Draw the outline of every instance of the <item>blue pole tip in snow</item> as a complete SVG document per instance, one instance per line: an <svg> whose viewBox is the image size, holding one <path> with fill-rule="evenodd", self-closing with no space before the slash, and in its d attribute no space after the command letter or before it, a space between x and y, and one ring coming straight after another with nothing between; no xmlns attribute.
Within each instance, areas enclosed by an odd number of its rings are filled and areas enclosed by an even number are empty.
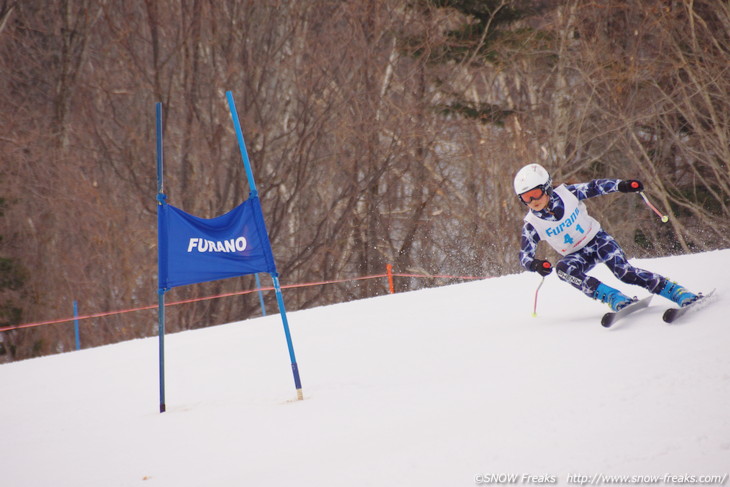
<svg viewBox="0 0 730 487"><path fill-rule="evenodd" d="M297 392L297 400L304 400L301 382L298 369L298 366L296 362L291 364L295 383L295 387Z"/></svg>
<svg viewBox="0 0 730 487"><path fill-rule="evenodd" d="M301 390L302 387L299 372L297 363L291 363L295 384L295 386L297 390Z"/></svg>

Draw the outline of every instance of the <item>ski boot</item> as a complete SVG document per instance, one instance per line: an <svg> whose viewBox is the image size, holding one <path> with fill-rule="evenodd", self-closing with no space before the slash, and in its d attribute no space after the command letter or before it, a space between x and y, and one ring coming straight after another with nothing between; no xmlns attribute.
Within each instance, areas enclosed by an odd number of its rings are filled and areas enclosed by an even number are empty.
<svg viewBox="0 0 730 487"><path fill-rule="evenodd" d="M698 296L676 283L666 280L665 284L661 290L657 294L670 300L675 302L680 307L685 307L698 299Z"/></svg>
<svg viewBox="0 0 730 487"><path fill-rule="evenodd" d="M593 294L593 298L609 305L614 312L616 312L622 309L635 300L628 297L617 290L601 283L596 289Z"/></svg>

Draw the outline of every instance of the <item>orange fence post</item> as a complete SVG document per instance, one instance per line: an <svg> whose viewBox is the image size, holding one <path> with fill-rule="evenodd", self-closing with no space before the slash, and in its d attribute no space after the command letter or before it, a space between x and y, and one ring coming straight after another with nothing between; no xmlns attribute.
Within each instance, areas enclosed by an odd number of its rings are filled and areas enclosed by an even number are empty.
<svg viewBox="0 0 730 487"><path fill-rule="evenodd" d="M393 275L392 271L393 267L391 264L387 264L386 267L386 272L388 279L389 290L390 294L395 294L394 284L393 279Z"/></svg>

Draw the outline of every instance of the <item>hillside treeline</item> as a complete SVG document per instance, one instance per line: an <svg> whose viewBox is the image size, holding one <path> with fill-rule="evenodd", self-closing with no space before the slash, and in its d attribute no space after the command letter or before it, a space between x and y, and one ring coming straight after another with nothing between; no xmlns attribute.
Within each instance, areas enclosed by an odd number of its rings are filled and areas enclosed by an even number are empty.
<svg viewBox="0 0 730 487"><path fill-rule="evenodd" d="M166 193L171 204L206 219L230 210L247 197L247 183L223 92L234 92L283 285L381 274L389 262L399 272L486 276L517 272L518 235L525 210L511 190L515 170L531 161L546 165L557 182L576 182L598 177L641 178L653 203L671 216L664 225L637 195L611 195L591 201L591 210L634 258L724 248L730 244L730 5L726 0L305 0L108 0L0 0L0 326L69 317L76 299L83 314L156 304L156 186L154 102L164 103ZM256 295L181 305L168 310L168 330L177 331L244 319L261 313ZM72 349L73 335L70 323L4 332L1 351L11 360ZM82 322L82 344L92 346L156 333L156 311L143 311ZM289 311L386 293L382 279L285 291ZM254 288L252 276L171 290L170 301ZM400 279L395 282L400 291L447 282ZM273 295L266 298L269 312L275 311Z"/></svg>

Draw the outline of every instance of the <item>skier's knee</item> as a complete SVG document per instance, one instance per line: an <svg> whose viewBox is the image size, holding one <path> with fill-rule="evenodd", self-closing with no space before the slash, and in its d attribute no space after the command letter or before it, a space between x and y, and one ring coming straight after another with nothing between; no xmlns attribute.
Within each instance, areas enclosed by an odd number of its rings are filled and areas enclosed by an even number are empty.
<svg viewBox="0 0 730 487"><path fill-rule="evenodd" d="M555 265L557 274L561 280L570 282L576 279L580 279L579 274L575 268L569 264L568 264L563 261L560 261Z"/></svg>
<svg viewBox="0 0 730 487"><path fill-rule="evenodd" d="M565 274L569 274L569 270L571 267L563 261L559 261L555 266L556 270L559 274L560 278L563 279L562 275Z"/></svg>
<svg viewBox="0 0 730 487"><path fill-rule="evenodd" d="M556 264L556 272L559 278L564 281L576 287L580 288L583 282L584 278L574 267L561 261Z"/></svg>

